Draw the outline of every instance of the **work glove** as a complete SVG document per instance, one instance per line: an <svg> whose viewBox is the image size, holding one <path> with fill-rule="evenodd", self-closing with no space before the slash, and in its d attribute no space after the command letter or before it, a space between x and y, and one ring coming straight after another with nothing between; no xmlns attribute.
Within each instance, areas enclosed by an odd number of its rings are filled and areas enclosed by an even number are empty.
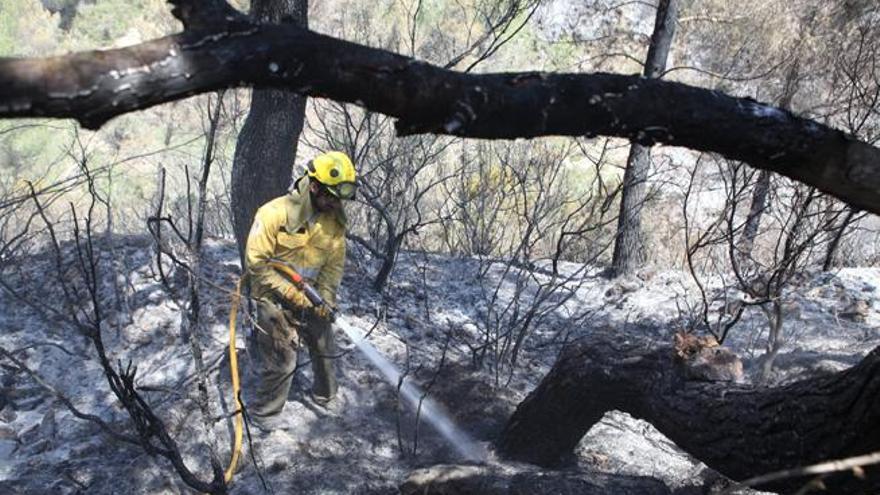
<svg viewBox="0 0 880 495"><path fill-rule="evenodd" d="M306 309L309 309L313 307L312 303L308 299L302 291L291 285L290 287L287 287L282 295L283 300L282 301L286 308L296 312Z"/></svg>
<svg viewBox="0 0 880 495"><path fill-rule="evenodd" d="M326 305L321 306L314 309L315 315L320 318L326 320L332 324L335 320L335 314L330 307Z"/></svg>

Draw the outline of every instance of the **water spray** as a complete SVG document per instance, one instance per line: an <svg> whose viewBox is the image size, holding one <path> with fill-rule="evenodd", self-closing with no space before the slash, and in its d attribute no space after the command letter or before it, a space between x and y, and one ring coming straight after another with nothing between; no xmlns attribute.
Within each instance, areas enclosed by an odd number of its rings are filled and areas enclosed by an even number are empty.
<svg viewBox="0 0 880 495"><path fill-rule="evenodd" d="M298 287L315 307L328 307L335 317L335 325L342 330L365 356L381 373L391 385L398 387L402 397L420 416L449 442L461 456L471 462L485 462L487 453L463 431L457 427L448 415L444 413L437 403L428 397L413 383L405 380L397 367L368 342L363 331L349 322L324 300L317 291L300 276L292 266L282 261L271 260L269 264L283 273Z"/></svg>
<svg viewBox="0 0 880 495"><path fill-rule="evenodd" d="M437 403L427 396L413 383L404 379L397 367L393 364L370 343L366 339L365 334L357 327L351 324L343 317L338 317L335 323L338 328L342 329L355 345L392 385L399 386L399 393L414 410L419 411L419 415L449 442L461 456L471 462L480 463L486 461L486 452L464 432L456 426L449 416L444 413Z"/></svg>

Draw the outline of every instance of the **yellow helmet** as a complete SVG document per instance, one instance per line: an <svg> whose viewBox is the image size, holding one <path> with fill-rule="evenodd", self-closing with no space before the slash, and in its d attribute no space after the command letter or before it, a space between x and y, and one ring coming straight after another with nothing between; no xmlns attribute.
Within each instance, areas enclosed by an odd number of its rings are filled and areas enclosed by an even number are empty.
<svg viewBox="0 0 880 495"><path fill-rule="evenodd" d="M356 171L351 159L345 153L337 151L330 151L315 157L307 166L307 175L321 184L332 194L342 199L353 199L357 190Z"/></svg>

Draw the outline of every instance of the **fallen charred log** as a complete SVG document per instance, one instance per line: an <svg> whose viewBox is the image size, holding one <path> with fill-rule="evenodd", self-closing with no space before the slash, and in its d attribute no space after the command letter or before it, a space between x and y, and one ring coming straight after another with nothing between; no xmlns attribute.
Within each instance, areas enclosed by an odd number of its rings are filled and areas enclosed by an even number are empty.
<svg viewBox="0 0 880 495"><path fill-rule="evenodd" d="M855 367L835 374L808 379L782 387L767 389L727 382L695 380L668 347L645 341L581 340L570 345L538 387L518 406L498 441L499 452L509 458L548 467L557 465L570 454L583 436L608 410L620 410L649 422L681 448L719 472L737 481L779 470L863 454L880 450L880 348L875 349ZM880 469L868 466L860 479L849 472L835 474L823 479L830 493L876 493L880 488ZM803 486L809 480L792 478L761 487L772 491L791 492Z"/></svg>

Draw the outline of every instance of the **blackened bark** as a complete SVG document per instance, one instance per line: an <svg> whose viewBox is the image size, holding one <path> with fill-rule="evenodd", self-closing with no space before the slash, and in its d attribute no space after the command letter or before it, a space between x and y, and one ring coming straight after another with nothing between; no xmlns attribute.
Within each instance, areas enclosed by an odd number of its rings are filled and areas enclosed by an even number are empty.
<svg viewBox="0 0 880 495"><path fill-rule="evenodd" d="M646 183L650 168L650 147L632 143L630 149L626 169L624 175L620 209L618 218L615 242L613 252L611 276L615 277L634 274L639 266L643 264L646 259L644 236L641 225L641 215L646 197Z"/></svg>
<svg viewBox="0 0 880 495"><path fill-rule="evenodd" d="M251 107L237 140L231 177L231 207L233 214L233 226L242 266L244 266L244 252L247 236L256 211L261 205L274 198L285 194L291 179L299 136L302 130L305 116L306 97L286 89L253 89ZM255 0L252 5L252 17L262 22L290 22L302 28L307 27L307 0Z"/></svg>
<svg viewBox="0 0 880 495"><path fill-rule="evenodd" d="M201 29L221 26L227 23L244 23L248 22L244 15L231 6L226 0L166 0L172 7L171 12L177 19L181 21L186 29Z"/></svg>
<svg viewBox="0 0 880 495"><path fill-rule="evenodd" d="M641 214L646 198L646 182L650 168L650 147L632 143L624 176L620 210L617 227L617 232L612 260L612 276L632 275L644 262L646 257L644 238L641 225ZM653 33L651 39L643 73L646 78L655 79L660 77L665 68L674 33L678 15L678 0L659 0Z"/></svg>
<svg viewBox="0 0 880 495"><path fill-rule="evenodd" d="M856 366L837 374L804 380L784 387L764 389L729 383L689 381L681 368L673 359L671 350L644 350L655 347L651 343L627 341L581 341L567 347L548 375L517 409L506 426L499 441L499 450L507 457L550 467L571 453L584 434L609 410L625 411L652 424L680 447L712 468L733 479L740 480L778 470L867 453L880 450L880 346ZM830 493L875 493L880 487L880 470L868 467L865 480L859 480L848 473L826 479ZM802 486L804 479L785 481L763 487L775 491L790 492Z"/></svg>
<svg viewBox="0 0 880 495"><path fill-rule="evenodd" d="M397 255L403 240L403 235L398 234L391 228L388 233L388 237L385 243L382 260L382 264L375 277L372 286L375 291L380 292L384 289L395 263Z"/></svg>
<svg viewBox="0 0 880 495"><path fill-rule="evenodd" d="M749 211L743 231L737 245L739 255L743 261L751 259L754 242L758 235L763 213L768 208L768 198L771 185L771 175L769 171L762 169L754 187ZM787 111L791 109L792 101L799 87L799 61L797 57L788 70L783 90L779 100L779 106ZM801 35L801 43L803 38Z"/></svg>
<svg viewBox="0 0 880 495"><path fill-rule="evenodd" d="M76 16L78 7L80 0L67 0L57 1L41 0L42 7L50 12L59 16L59 23L58 28L66 32L69 31Z"/></svg>
<svg viewBox="0 0 880 495"><path fill-rule="evenodd" d="M757 236L764 210L767 208L767 197L769 193L771 181L771 176L770 172L766 170L761 170L752 192L752 198L750 204L750 209L741 235L737 247L738 254L742 260L746 260L750 259L755 240Z"/></svg>
<svg viewBox="0 0 880 495"><path fill-rule="evenodd" d="M835 231L834 236L829 244L824 258L823 267L823 271L830 271L835 265L835 258L840 243L846 230L852 223L859 210L851 209L850 210L840 225Z"/></svg>
<svg viewBox="0 0 880 495"><path fill-rule="evenodd" d="M39 59L0 59L0 117L52 117L75 118L86 127L97 128L114 116L216 89L241 86L288 88L305 94L353 103L396 118L398 134L437 133L492 139L554 135L603 135L625 137L645 146L660 143L716 153L789 176L871 212L880 213L880 150L824 125L765 104L683 84L615 74L498 73L473 74L450 71L392 53L339 40L290 25L255 25L237 21L213 30L196 29L129 47Z"/></svg>

